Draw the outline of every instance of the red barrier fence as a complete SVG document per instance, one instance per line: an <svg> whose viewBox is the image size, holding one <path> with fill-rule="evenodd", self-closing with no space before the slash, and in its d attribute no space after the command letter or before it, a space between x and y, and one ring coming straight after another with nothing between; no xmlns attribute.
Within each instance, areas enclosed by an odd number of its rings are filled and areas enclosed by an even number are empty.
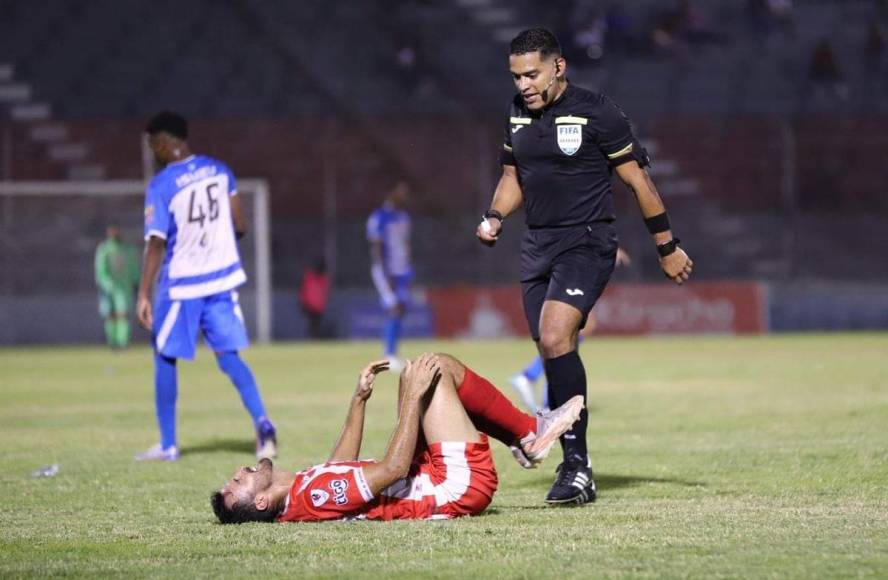
<svg viewBox="0 0 888 580"><path fill-rule="evenodd" d="M767 332L767 295L765 287L758 283L726 282L694 282L681 287L668 284L615 284L609 287L594 309L598 324L596 331L601 334L630 335L694 333L746 334ZM520 289L517 284L512 286L463 286L429 289L428 299L435 315L435 332L438 337L466 337L489 338L529 334L524 316Z"/></svg>

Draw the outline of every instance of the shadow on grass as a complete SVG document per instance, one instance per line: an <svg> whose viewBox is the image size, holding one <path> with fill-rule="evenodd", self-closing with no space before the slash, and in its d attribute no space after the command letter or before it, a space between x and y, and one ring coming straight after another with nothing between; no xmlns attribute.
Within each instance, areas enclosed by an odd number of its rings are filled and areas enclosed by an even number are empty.
<svg viewBox="0 0 888 580"><path fill-rule="evenodd" d="M255 454L255 441L250 440L232 439L220 439L186 447L181 450L181 455L202 454L222 452L230 452Z"/></svg>
<svg viewBox="0 0 888 580"><path fill-rule="evenodd" d="M636 487L641 485L656 484L676 485L683 487L706 487L706 482L692 481L674 478L661 478L645 476L617 475L607 474L596 474L595 479L599 493L620 488ZM581 507L589 504L566 504L555 506L542 503L534 505L508 505L498 504L497 507L507 510L545 510ZM541 477L515 486L521 489L536 489L545 492L551 485L554 479L554 473L545 477ZM496 510L488 510L496 514Z"/></svg>
<svg viewBox="0 0 888 580"><path fill-rule="evenodd" d="M675 485L683 487L705 487L707 483L698 481L692 481L675 478L660 478L644 476L610 475L606 474L595 474L595 480L599 489L612 489L626 487L633 487L646 484L664 484Z"/></svg>
<svg viewBox="0 0 888 580"><path fill-rule="evenodd" d="M634 487L650 484L658 484L675 485L683 487L706 487L706 482L692 481L675 478L662 478L639 475L620 475L595 473L595 480L599 491L603 490ZM554 480L554 473L541 473L539 477L518 485L520 489L548 488Z"/></svg>

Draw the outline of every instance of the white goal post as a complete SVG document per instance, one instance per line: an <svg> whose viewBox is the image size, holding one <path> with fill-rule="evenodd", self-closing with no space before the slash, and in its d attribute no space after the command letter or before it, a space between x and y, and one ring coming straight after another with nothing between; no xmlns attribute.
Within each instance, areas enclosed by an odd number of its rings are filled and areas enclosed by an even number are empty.
<svg viewBox="0 0 888 580"><path fill-rule="evenodd" d="M270 342L272 337L271 230L270 226L269 189L267 180L246 178L237 180L238 192L251 196L253 200L252 209L253 222L251 235L254 248L254 271L252 275L255 284L256 340L260 342ZM146 182L139 180L117 180L77 181L12 181L0 182L0 198L6 199L18 197L43 197L73 195L82 196L144 196Z"/></svg>

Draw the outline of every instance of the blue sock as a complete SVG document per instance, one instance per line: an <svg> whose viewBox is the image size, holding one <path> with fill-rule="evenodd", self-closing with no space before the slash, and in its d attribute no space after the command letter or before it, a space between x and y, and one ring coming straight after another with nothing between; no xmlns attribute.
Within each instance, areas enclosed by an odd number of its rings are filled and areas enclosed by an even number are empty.
<svg viewBox="0 0 888 580"><path fill-rule="evenodd" d="M396 354L401 331L402 322L400 316L389 317L384 328L383 340L384 340L385 355L388 356Z"/></svg>
<svg viewBox="0 0 888 580"><path fill-rule="evenodd" d="M522 372L529 381L536 382L543 373L544 369L543 363L541 357L537 356Z"/></svg>
<svg viewBox="0 0 888 580"><path fill-rule="evenodd" d="M236 351L228 351L217 355L217 361L221 370L228 375L232 382L238 390L243 403L253 419L257 427L261 419L265 418L265 409L254 377L250 369L239 356Z"/></svg>
<svg viewBox="0 0 888 580"><path fill-rule="evenodd" d="M177 379L176 358L168 358L155 352L155 398L156 414L161 437L161 445L163 450L176 445L176 411L177 389Z"/></svg>

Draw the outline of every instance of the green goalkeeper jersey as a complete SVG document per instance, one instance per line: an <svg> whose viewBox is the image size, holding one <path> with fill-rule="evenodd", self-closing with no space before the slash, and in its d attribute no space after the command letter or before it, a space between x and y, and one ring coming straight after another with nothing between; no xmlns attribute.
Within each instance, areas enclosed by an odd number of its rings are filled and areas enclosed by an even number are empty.
<svg viewBox="0 0 888 580"><path fill-rule="evenodd" d="M114 239L107 239L98 245L95 256L95 270L96 282L100 290L106 292L123 291L132 292L138 284L139 278L139 260L135 248L128 244Z"/></svg>

